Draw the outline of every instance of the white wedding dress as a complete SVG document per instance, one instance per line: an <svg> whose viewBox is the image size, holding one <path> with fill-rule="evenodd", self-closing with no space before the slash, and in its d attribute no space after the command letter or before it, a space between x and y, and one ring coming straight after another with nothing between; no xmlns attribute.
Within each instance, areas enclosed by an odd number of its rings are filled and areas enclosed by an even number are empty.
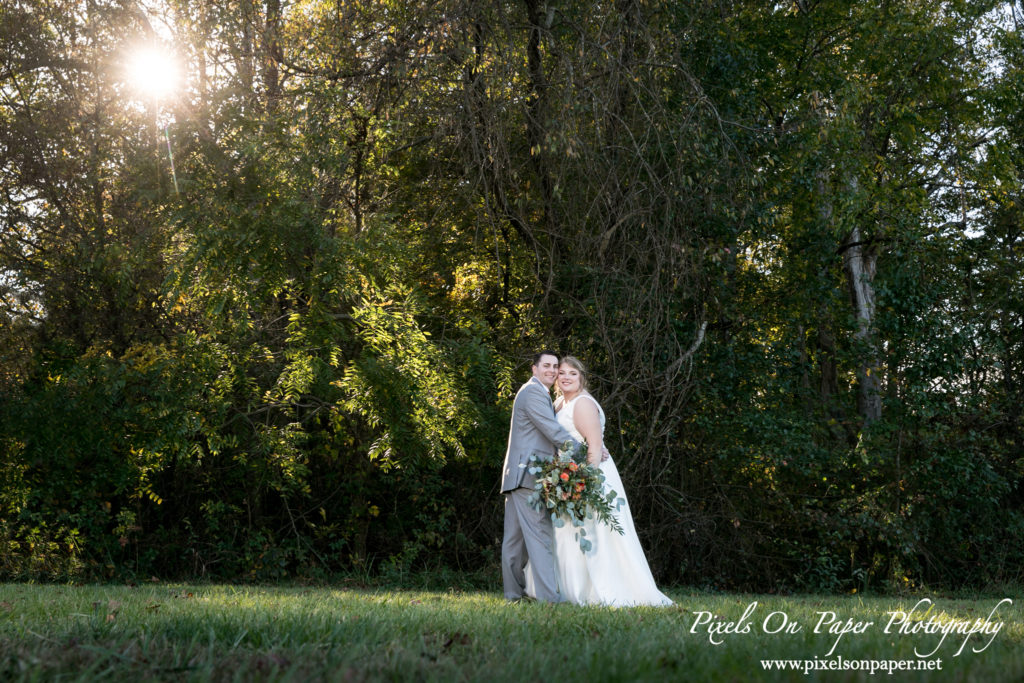
<svg viewBox="0 0 1024 683"><path fill-rule="evenodd" d="M582 552L577 536L579 528L566 519L563 526L554 528L553 551L560 594L565 601L580 605L635 606L666 606L674 603L658 590L636 532L623 485L613 459L609 458L599 465L605 476L605 488L616 491L616 517L623 529L623 534L618 534L607 525L592 519L586 519L583 527L592 546L587 552ZM597 406L603 431L605 423L605 415L599 404L588 394L581 393L572 400L563 404L556 417L559 423L580 443L584 439L574 425L573 412L576 404L581 400L591 400ZM528 565L526 573L528 595L532 595L532 573Z"/></svg>

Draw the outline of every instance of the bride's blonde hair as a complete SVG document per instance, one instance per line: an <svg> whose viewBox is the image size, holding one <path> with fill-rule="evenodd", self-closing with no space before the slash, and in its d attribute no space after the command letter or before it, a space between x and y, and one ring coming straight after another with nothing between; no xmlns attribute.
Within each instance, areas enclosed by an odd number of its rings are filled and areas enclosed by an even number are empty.
<svg viewBox="0 0 1024 683"><path fill-rule="evenodd" d="M581 361L575 357L570 355L566 355L561 358L559 365L568 364L579 372L580 380L580 392L586 391L588 386L587 377L587 371ZM559 387L556 392L561 396L561 391Z"/></svg>

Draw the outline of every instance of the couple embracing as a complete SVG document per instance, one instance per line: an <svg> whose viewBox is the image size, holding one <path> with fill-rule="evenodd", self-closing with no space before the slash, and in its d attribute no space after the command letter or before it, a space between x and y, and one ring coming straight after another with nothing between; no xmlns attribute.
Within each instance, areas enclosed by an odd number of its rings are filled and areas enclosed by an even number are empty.
<svg viewBox="0 0 1024 683"><path fill-rule="evenodd" d="M531 379L518 390L513 406L509 442L503 467L501 490L505 497L504 537L502 547L502 569L505 599L514 600L528 596L541 601L615 606L672 605L672 601L657 589L638 538L620 476L603 443L604 412L587 390L586 372L581 362L570 356L560 359L553 351L542 351L534 356ZM582 551L571 523L555 527L547 512L535 509L527 502L534 490L535 476L529 472L530 456L553 455L557 447L569 440L587 444L587 463L600 467L605 477L605 487L616 492L619 503L615 516L623 530L622 534L593 519L585 520L586 536L591 542L590 550ZM555 384L559 397L553 406L549 390Z"/></svg>

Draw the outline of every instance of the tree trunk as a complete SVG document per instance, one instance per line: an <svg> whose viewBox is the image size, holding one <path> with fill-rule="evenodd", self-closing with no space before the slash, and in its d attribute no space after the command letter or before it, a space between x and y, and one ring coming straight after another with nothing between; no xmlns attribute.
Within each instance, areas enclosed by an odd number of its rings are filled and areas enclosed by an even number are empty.
<svg viewBox="0 0 1024 683"><path fill-rule="evenodd" d="M835 339L833 329L833 318L827 303L819 303L818 308L817 353L820 378L819 395L823 405L828 406L833 398L838 392L838 378ZM826 172L822 169L816 173L816 184L818 199L817 209L818 219L822 230L831 229L834 211L830 196L829 184ZM830 277L826 270L820 277Z"/></svg>
<svg viewBox="0 0 1024 683"><path fill-rule="evenodd" d="M541 193L543 218L546 230L552 238L551 248L554 251L559 240L558 226L554 198L553 182L544 149L546 140L546 115L545 108L548 85L544 70L540 47L543 35L550 29L553 16L539 0L525 0L529 30L527 46L527 63L529 78L529 94L527 98L526 127L526 134L530 149L529 157L532 169L538 180Z"/></svg>
<svg viewBox="0 0 1024 683"><path fill-rule="evenodd" d="M281 87L278 61L281 56L280 43L278 39L281 19L281 0L267 0L265 7L266 13L265 25L263 35L263 78L267 110L272 113L276 111L281 94Z"/></svg>
<svg viewBox="0 0 1024 683"><path fill-rule="evenodd" d="M865 244L859 227L853 227L843 248L843 261L857 322L857 329L853 338L863 346L865 355L857 370L858 390L857 399L858 411L865 423L869 424L881 418L881 398L878 371L878 354L873 332L875 316L875 297L873 282L876 270L876 255L870 245Z"/></svg>
<svg viewBox="0 0 1024 683"><path fill-rule="evenodd" d="M825 311L820 311L817 336L818 358L818 364L820 377L819 394L822 404L827 406L838 391L838 376L835 355L835 342L831 327L832 323L830 315Z"/></svg>
<svg viewBox="0 0 1024 683"><path fill-rule="evenodd" d="M251 105L256 102L256 96L254 92L254 38L253 34L256 10L248 0L242 4L241 28L242 30L238 69L239 76L244 93L247 105Z"/></svg>

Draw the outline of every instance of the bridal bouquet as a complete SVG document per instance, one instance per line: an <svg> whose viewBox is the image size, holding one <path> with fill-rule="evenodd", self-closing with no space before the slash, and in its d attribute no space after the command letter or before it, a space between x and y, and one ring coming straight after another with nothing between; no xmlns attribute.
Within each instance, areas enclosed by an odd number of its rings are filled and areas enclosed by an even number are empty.
<svg viewBox="0 0 1024 683"><path fill-rule="evenodd" d="M622 501L616 501L617 493L611 489L604 493L604 475L600 468L586 463L587 445L569 440L562 445L554 458L546 459L535 455L530 457L529 472L535 475L534 493L530 495L529 504L536 509L550 512L553 524L557 527L563 527L567 518L578 530L577 536L582 551L587 552L593 545L585 536L584 519L593 518L606 524L620 535L624 531L613 513Z"/></svg>

